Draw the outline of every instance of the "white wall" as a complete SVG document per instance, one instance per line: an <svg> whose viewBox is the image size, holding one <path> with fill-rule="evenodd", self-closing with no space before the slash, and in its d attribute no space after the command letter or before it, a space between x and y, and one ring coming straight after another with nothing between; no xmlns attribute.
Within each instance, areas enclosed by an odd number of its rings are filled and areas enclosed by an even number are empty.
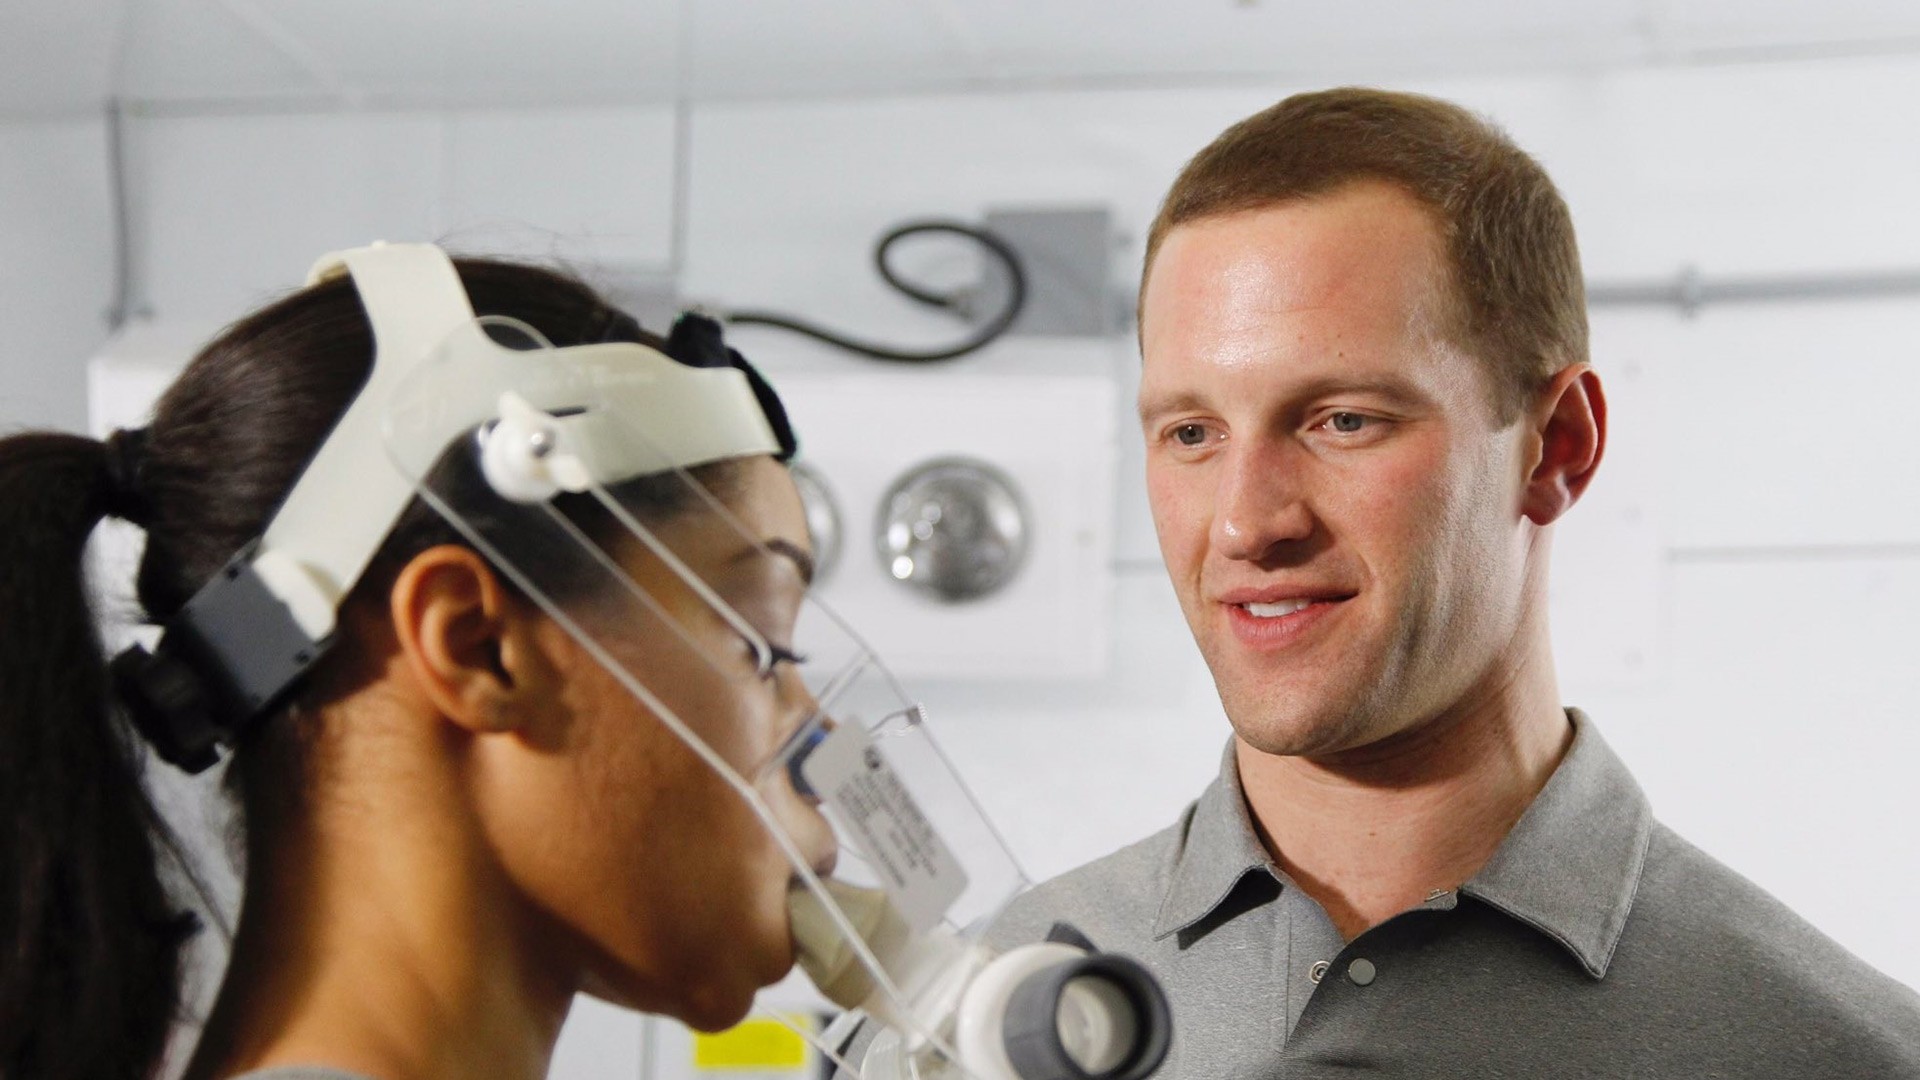
<svg viewBox="0 0 1920 1080"><path fill-rule="evenodd" d="M1711 309L1692 319L1667 311L1596 311L1595 356L1616 397L1614 445L1597 489L1566 527L1555 591L1632 594L1611 625L1556 619L1565 699L1590 709L1670 824L1780 895L1855 951L1909 983L1920 983L1920 934L1902 914L1920 901L1920 859L1909 842L1920 673L1910 612L1920 601L1920 454L1907 430L1905 403L1920 393L1920 299ZM1711 275L1920 266L1920 207L1912 197L1920 126L1920 62L1905 60L1442 83L1420 86L1489 112L1548 165L1572 203L1591 281L1671 275L1688 263ZM905 334L922 325L863 270L864 240L900 218L1011 203L1110 202L1138 241L1162 188L1186 157L1224 126L1286 91L1124 92L710 108L696 127L689 276L694 293L742 298ZM1134 457L1123 473L1116 667L1105 686L929 686L947 741L1033 871L1043 877L1166 823L1212 773L1228 728L1157 564ZM1652 535L1651 560L1593 539Z"/></svg>
<svg viewBox="0 0 1920 1080"><path fill-rule="evenodd" d="M1589 708L1671 825L1786 899L1852 949L1901 979L1920 985L1920 860L1911 841L1920 675L1911 611L1920 607L1920 512L1909 404L1920 395L1920 299L1710 309L1693 319L1665 311L1595 313L1596 360L1617 394L1614 451L1593 498L1570 522L1556 588L1600 615L1556 622L1566 699ZM378 237L469 235L481 243L643 263L667 257L670 118L658 109L599 112L174 118L137 125L138 255L150 302L164 318L229 317L268 290L290 286L318 251ZM1131 235L1121 277L1131 278L1152 205L1182 161L1222 127L1292 88L1088 92L701 107L694 115L685 287L694 296L794 310L874 334L933 340L947 332L883 290L867 268L869 241L890 224L916 215L974 216L990 204L1109 203ZM1572 203L1593 281L1666 274L1693 263L1710 275L1920 266L1920 58L1433 83L1421 86L1490 112L1545 161ZM1158 565L1133 453L1123 461L1113 675L1097 684L926 684L944 741L1035 876L1048 876L1167 823L1213 774L1228 728ZM35 331L54 344L86 342L77 320ZM1113 371L1124 383L1135 366L1129 341L1115 339ZM78 414L73 400L48 398L44 408ZM36 252L66 237L28 235Z"/></svg>
<svg viewBox="0 0 1920 1080"><path fill-rule="evenodd" d="M435 239L461 249L609 264L642 264L664 259L669 234L673 120L667 109L577 110L176 117L141 120L132 126L128 158L134 196L134 255L143 298L157 317L171 320L226 319L301 283L309 266L321 254L378 239Z"/></svg>
<svg viewBox="0 0 1920 1080"><path fill-rule="evenodd" d="M106 314L112 301L113 281L105 125L97 120L0 121L0 328L0 433L35 425L83 431L86 423L84 361L107 336Z"/></svg>

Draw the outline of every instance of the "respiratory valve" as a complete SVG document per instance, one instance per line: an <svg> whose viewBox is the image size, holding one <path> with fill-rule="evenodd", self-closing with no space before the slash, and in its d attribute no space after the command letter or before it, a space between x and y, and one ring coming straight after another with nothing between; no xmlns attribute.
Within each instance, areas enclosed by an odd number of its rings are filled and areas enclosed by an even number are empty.
<svg viewBox="0 0 1920 1080"><path fill-rule="evenodd" d="M1047 941L997 952L941 926L915 933L881 892L828 879L825 887L898 991L898 997L884 989L840 931L822 901L806 888L791 892L789 904L800 965L824 996L845 1008L859 1009L886 1027L868 1042L856 1066L864 1080L954 1077L972 1080L1147 1080L1163 1062L1170 1044L1172 1018L1163 992L1150 972L1129 957L1100 952L1073 928L1059 923Z"/></svg>

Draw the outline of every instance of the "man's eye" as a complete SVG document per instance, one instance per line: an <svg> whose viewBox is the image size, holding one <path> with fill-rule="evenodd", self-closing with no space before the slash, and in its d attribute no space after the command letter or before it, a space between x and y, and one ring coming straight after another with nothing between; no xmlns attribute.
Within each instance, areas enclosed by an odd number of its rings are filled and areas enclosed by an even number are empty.
<svg viewBox="0 0 1920 1080"><path fill-rule="evenodd" d="M1180 425L1173 429L1172 435L1177 442L1184 446L1192 447L1202 445L1208 440L1208 434L1206 428L1200 424L1190 423Z"/></svg>
<svg viewBox="0 0 1920 1080"><path fill-rule="evenodd" d="M1344 434L1352 434L1360 431L1369 423L1370 418L1358 413L1346 412L1336 412L1330 416L1326 422L1326 426L1333 431Z"/></svg>

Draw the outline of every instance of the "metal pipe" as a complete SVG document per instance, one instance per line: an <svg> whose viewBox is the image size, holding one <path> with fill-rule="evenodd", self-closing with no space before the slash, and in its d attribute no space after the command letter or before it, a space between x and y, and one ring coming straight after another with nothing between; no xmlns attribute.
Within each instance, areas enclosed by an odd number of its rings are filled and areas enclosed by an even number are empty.
<svg viewBox="0 0 1920 1080"><path fill-rule="evenodd" d="M1672 280L1660 281L1596 283L1587 288L1588 307L1672 306L1691 316L1706 304L1721 303L1842 300L1920 296L1920 269L1815 274L1705 278L1694 266L1685 266Z"/></svg>
<svg viewBox="0 0 1920 1080"><path fill-rule="evenodd" d="M1677 564L1718 564L1766 562L1905 561L1920 559L1920 542L1844 542L1702 546L1683 546L1668 548L1667 561Z"/></svg>
<svg viewBox="0 0 1920 1080"><path fill-rule="evenodd" d="M125 138L123 107L118 97L107 102L105 121L110 211L112 216L113 290L105 318L110 333L119 331L133 314L134 273L132 263L129 195L126 174L124 142Z"/></svg>
<svg viewBox="0 0 1920 1080"><path fill-rule="evenodd" d="M677 289L687 258L689 204L691 179L692 127L692 100L695 89L691 70L695 60L694 51L697 44L694 22L695 17L690 0L678 0L675 11L675 57L672 144L672 171L670 193L670 227L666 269L668 284Z"/></svg>

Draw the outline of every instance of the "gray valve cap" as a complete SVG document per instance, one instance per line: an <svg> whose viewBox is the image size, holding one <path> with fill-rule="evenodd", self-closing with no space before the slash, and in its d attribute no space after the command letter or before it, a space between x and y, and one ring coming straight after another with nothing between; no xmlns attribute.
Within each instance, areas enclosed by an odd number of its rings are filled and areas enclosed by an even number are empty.
<svg viewBox="0 0 1920 1080"><path fill-rule="evenodd" d="M1163 1063L1171 1042L1171 1015L1165 996L1153 974L1131 957L1096 952L1085 957L1056 964L1024 978L1010 997L1003 1026L1005 1048L1014 1069L1024 1080L1147 1080ZM1096 979L1116 988L1134 1012L1134 1043L1113 1067L1097 1073L1087 1071L1062 1044L1058 1019L1062 998L1069 983L1079 979ZM1073 931L1076 946L1086 941Z"/></svg>

